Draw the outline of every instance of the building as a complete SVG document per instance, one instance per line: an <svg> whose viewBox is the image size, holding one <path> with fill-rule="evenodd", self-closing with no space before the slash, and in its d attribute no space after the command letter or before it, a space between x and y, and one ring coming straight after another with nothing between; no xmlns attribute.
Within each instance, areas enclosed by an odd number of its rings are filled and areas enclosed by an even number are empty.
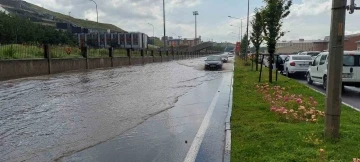
<svg viewBox="0 0 360 162"><path fill-rule="evenodd" d="M314 44L313 51L321 51L328 50L328 41L324 40L317 40L312 43Z"/></svg>
<svg viewBox="0 0 360 162"><path fill-rule="evenodd" d="M360 33L357 34L345 35L344 44L344 50L351 51L358 50L358 43L356 42L360 41ZM326 36L324 39L324 41L327 41L327 48L323 50L329 50L328 47L328 43L330 40L330 36Z"/></svg>
<svg viewBox="0 0 360 162"><path fill-rule="evenodd" d="M179 46L183 44L183 41L180 39L171 39L173 40L168 40L168 46L172 46L175 47Z"/></svg>
<svg viewBox="0 0 360 162"><path fill-rule="evenodd" d="M169 46L174 46L172 47L183 46L194 46L200 43L201 42L201 38L193 39L195 38L188 39L190 38L185 38L181 39L171 39L167 40L168 47ZM171 38L173 37L168 37Z"/></svg>
<svg viewBox="0 0 360 162"><path fill-rule="evenodd" d="M301 51L307 51L312 50L310 51L314 50L314 40L310 40L298 39L300 40L283 41L277 42L277 47L285 47L289 46L294 48L295 49L299 49Z"/></svg>
<svg viewBox="0 0 360 162"><path fill-rule="evenodd" d="M174 38L172 37L165 36L165 39L166 41L171 40ZM161 39L161 41L164 41L164 35Z"/></svg>
<svg viewBox="0 0 360 162"><path fill-rule="evenodd" d="M300 51L301 51L301 50L295 47L291 46L284 46L280 47L277 47L276 49L276 53L279 54L289 54L296 53Z"/></svg>
<svg viewBox="0 0 360 162"><path fill-rule="evenodd" d="M323 40L306 40L302 39L289 41L281 41L277 43L277 47L285 47L290 46L296 48L294 49L299 49L299 53L301 51L325 51L329 50L329 46L330 36L326 36ZM357 34L345 35L344 44L344 50L351 51L355 50L359 50L359 43L358 43L360 40L360 33Z"/></svg>
<svg viewBox="0 0 360 162"><path fill-rule="evenodd" d="M360 41L357 41L357 50L360 51Z"/></svg>

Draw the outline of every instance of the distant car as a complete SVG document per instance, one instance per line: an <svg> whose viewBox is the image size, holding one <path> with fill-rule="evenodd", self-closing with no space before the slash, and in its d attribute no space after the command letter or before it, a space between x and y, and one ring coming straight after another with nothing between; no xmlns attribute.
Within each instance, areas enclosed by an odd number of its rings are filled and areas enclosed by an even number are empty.
<svg viewBox="0 0 360 162"><path fill-rule="evenodd" d="M310 55L289 55L289 56L285 58L284 67L284 71L286 75L286 76L291 77L295 75L298 75L305 76L309 68L309 65L312 61L312 59Z"/></svg>
<svg viewBox="0 0 360 162"><path fill-rule="evenodd" d="M276 69L281 72L285 71L284 70L284 66L285 58L289 55L280 55L276 56L276 54L274 57L272 66L274 70ZM269 67L270 65L269 60L269 56L264 56L263 64L265 67ZM260 61L259 61L260 63L262 59L263 58L259 56Z"/></svg>
<svg viewBox="0 0 360 162"><path fill-rule="evenodd" d="M227 62L228 60L228 54L224 53L225 54L221 54L221 58L223 62Z"/></svg>
<svg viewBox="0 0 360 162"><path fill-rule="evenodd" d="M234 52L230 52L228 55L228 57L234 57Z"/></svg>
<svg viewBox="0 0 360 162"><path fill-rule="evenodd" d="M301 52L297 55L307 55L311 56L314 61L315 57L321 53L320 51L304 51L306 52Z"/></svg>
<svg viewBox="0 0 360 162"><path fill-rule="evenodd" d="M229 53L229 57L233 57L234 55L234 50L230 50L232 51L229 51L228 55Z"/></svg>
<svg viewBox="0 0 360 162"><path fill-rule="evenodd" d="M211 69L221 70L222 68L223 63L222 59L220 55L210 55L212 56L208 56L205 61L205 68L206 70Z"/></svg>

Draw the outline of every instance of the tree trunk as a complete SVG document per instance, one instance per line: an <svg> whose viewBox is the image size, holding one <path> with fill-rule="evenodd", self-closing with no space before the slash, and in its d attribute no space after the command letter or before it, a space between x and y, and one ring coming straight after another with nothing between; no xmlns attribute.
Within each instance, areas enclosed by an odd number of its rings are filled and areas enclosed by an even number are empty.
<svg viewBox="0 0 360 162"><path fill-rule="evenodd" d="M257 60L255 60L256 66L256 71L258 71L258 66L259 52L259 48L256 48L256 55L255 59Z"/></svg>
<svg viewBox="0 0 360 162"><path fill-rule="evenodd" d="M273 60L273 55L275 54L271 53L270 52L269 63L269 83L272 83L272 72L273 66L272 68Z"/></svg>

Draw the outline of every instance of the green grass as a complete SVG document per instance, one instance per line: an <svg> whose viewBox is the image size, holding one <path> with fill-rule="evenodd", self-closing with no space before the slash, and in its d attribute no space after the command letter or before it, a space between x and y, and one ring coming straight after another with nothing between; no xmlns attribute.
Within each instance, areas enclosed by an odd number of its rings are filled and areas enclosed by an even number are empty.
<svg viewBox="0 0 360 162"><path fill-rule="evenodd" d="M0 48L0 60L7 59L23 59L40 58L44 58L44 51L42 47L41 46L37 46L29 45L27 46L15 44L11 44L9 45L1 45Z"/></svg>
<svg viewBox="0 0 360 162"><path fill-rule="evenodd" d="M39 45L40 46L31 45L11 44L7 45L1 45L0 48L0 60L15 59L29 59L40 58L44 58L44 51L43 46ZM51 58L82 58L81 52L79 48L80 47L59 46L50 46L50 50ZM66 50L68 48L72 49L70 54L68 54Z"/></svg>
<svg viewBox="0 0 360 162"><path fill-rule="evenodd" d="M40 58L44 58L44 50L42 46L26 45L15 44L12 44L8 45L1 45L0 48L0 60L17 59L27 59ZM83 58L81 51L79 47L63 46L50 46L50 50L51 58ZM107 49L99 49L89 48L88 51L88 55L90 58L109 57L109 50ZM115 49L114 47L113 53L114 57L126 57L127 55L126 49ZM140 51L131 51L133 57L137 57L141 56L141 55ZM159 56L158 50L154 50L154 54L155 56ZM149 51L148 50L148 54L144 53L145 56L150 56L151 52ZM70 49L71 52L68 54L68 50L66 49Z"/></svg>
<svg viewBox="0 0 360 162"><path fill-rule="evenodd" d="M56 19L61 19L59 20L70 22L79 26L86 28L94 28L109 29L113 31L120 32L125 32L124 30L116 26L111 24L101 23L99 21L99 25L97 22L87 20L79 19L66 15L56 12L51 11L38 6L30 3L27 3L29 6L31 8L38 12L42 13L46 13L52 15L56 17ZM93 2L88 2L91 3Z"/></svg>
<svg viewBox="0 0 360 162"><path fill-rule="evenodd" d="M360 158L360 113L346 106L342 106L341 119L341 137L339 141L325 140L323 138L324 121L322 120L315 124L309 123L294 123L280 122L274 113L269 111L270 104L263 100L263 95L255 91L255 86L258 82L259 72L251 71L251 66L244 66L243 62L237 58L235 65L234 79L233 108L231 121L232 137L232 143L231 160L234 162L271 161L275 162L284 161L321 161L319 153L320 148L325 149L325 161L352 161L353 158ZM312 90L305 85L301 84L294 80L279 76L279 81L272 84L279 85L283 87L287 87L287 91L294 94L301 94L308 97L312 96L319 104L317 108L324 111L325 100L325 96ZM303 138L313 132L318 138L325 141L319 145L311 144L304 142ZM263 83L268 81L268 72L266 68L263 74L262 81Z"/></svg>

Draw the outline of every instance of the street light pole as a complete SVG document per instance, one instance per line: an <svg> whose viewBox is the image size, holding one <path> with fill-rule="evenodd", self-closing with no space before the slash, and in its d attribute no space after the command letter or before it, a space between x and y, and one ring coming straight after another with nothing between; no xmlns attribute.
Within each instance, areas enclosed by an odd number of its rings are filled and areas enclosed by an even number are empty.
<svg viewBox="0 0 360 162"><path fill-rule="evenodd" d="M155 47L155 43L154 30L154 25L150 23L147 23L153 27L153 44Z"/></svg>
<svg viewBox="0 0 360 162"><path fill-rule="evenodd" d="M248 34L249 29L248 31L249 25L249 0L248 1L248 7L247 18L247 22L246 37L246 41L247 43L245 49L245 59L247 62L247 56L249 43L248 40L249 40L248 37L249 32Z"/></svg>
<svg viewBox="0 0 360 162"><path fill-rule="evenodd" d="M240 42L242 39L242 31L243 27L242 29L243 25L242 20L246 19L244 18L240 19L242 18L231 17L233 16L228 16L229 18L238 19L241 21L241 26L239 27L241 27L240 31L241 29L240 34L241 32L240 37Z"/></svg>
<svg viewBox="0 0 360 162"><path fill-rule="evenodd" d="M69 12L69 16L71 16L71 12Z"/></svg>
<svg viewBox="0 0 360 162"><path fill-rule="evenodd" d="M196 46L197 32L197 15L199 15L198 11L193 11L193 15L195 16L195 36L194 43Z"/></svg>
<svg viewBox="0 0 360 162"><path fill-rule="evenodd" d="M239 28L238 40L240 43L241 40L241 36L242 38L241 34L242 36L242 26L237 26L231 25L231 26Z"/></svg>
<svg viewBox="0 0 360 162"><path fill-rule="evenodd" d="M89 0L95 3L96 7L97 19L97 24L98 22L98 8L97 3L93 0Z"/></svg>
<svg viewBox="0 0 360 162"><path fill-rule="evenodd" d="M164 41L163 39L164 43L163 41L164 45L164 49L166 50L166 30L165 15L165 0L163 0L163 19L164 33Z"/></svg>

